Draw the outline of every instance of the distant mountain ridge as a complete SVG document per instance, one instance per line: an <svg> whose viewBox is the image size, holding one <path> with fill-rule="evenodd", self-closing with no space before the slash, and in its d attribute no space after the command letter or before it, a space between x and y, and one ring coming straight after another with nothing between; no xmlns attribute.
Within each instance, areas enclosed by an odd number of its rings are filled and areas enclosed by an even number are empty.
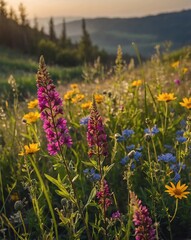
<svg viewBox="0 0 191 240"><path fill-rule="evenodd" d="M185 45L191 44L191 10L185 10L180 12L167 13L159 14L154 16L150 16L134 18L104 18L86 19L86 23L87 29L91 37L93 44L97 44L100 48L112 53L116 53L117 47L119 45L121 45L125 53L135 54L133 49L131 45L133 41L137 44L141 54L145 56L150 56L154 51L154 47L158 44L164 43L166 41L172 41L173 45L172 49L176 49L181 47ZM67 36L71 38L74 42L79 40L81 36L81 20L77 20L66 23L66 28ZM57 35L60 35L62 28L62 24L56 24L55 28Z"/></svg>

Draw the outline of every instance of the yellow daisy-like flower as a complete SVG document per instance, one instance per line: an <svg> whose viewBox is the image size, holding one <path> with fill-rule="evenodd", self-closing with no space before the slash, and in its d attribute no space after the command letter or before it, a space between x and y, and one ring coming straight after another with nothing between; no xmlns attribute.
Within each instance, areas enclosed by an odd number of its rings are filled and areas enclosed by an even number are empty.
<svg viewBox="0 0 191 240"><path fill-rule="evenodd" d="M76 88L76 89L71 90L67 91L65 95L64 94L64 99L65 101L70 100L77 94L79 93L79 89Z"/></svg>
<svg viewBox="0 0 191 240"><path fill-rule="evenodd" d="M28 145L25 145L24 147L24 151L22 151L18 154L21 156L25 155L32 154L40 150L40 148L39 148L37 143L32 143Z"/></svg>
<svg viewBox="0 0 191 240"><path fill-rule="evenodd" d="M188 72L188 68L184 67L182 70L183 74L186 74Z"/></svg>
<svg viewBox="0 0 191 240"><path fill-rule="evenodd" d="M84 109L90 109L91 105L92 107L92 102L90 101L88 102L84 102L86 103L81 104L81 108Z"/></svg>
<svg viewBox="0 0 191 240"><path fill-rule="evenodd" d="M104 98L104 96L99 94L95 94L95 97L94 95L96 103L98 103L99 104L103 102Z"/></svg>
<svg viewBox="0 0 191 240"><path fill-rule="evenodd" d="M164 191L170 194L169 195L176 198L177 199L187 198L187 196L186 195L191 193L187 191L184 191L189 187L185 184L181 185L180 181L179 181L176 186L171 182L170 181L171 186L165 185L165 189L166 188L168 189Z"/></svg>
<svg viewBox="0 0 191 240"><path fill-rule="evenodd" d="M30 123L28 124L36 122L38 119L39 117L40 119L40 113L38 112L29 112L29 113L24 115L23 118L23 122Z"/></svg>
<svg viewBox="0 0 191 240"><path fill-rule="evenodd" d="M132 87L136 87L141 86L143 81L139 79L140 80L133 81L131 84Z"/></svg>
<svg viewBox="0 0 191 240"><path fill-rule="evenodd" d="M77 89L78 88L78 84L72 84L69 86L73 89Z"/></svg>
<svg viewBox="0 0 191 240"><path fill-rule="evenodd" d="M85 97L84 94L78 94L73 98L72 99L72 103L76 103L82 101L84 98Z"/></svg>
<svg viewBox="0 0 191 240"><path fill-rule="evenodd" d="M38 106L38 100L36 99L34 100L29 102L28 105L29 110L30 109L34 108Z"/></svg>
<svg viewBox="0 0 191 240"><path fill-rule="evenodd" d="M163 94L159 94L157 98L158 101L163 101L168 102L176 99L176 96L175 98L174 93L161 93Z"/></svg>
<svg viewBox="0 0 191 240"><path fill-rule="evenodd" d="M180 105L188 109L191 109L191 97L189 98L183 98L183 102L180 102Z"/></svg>
<svg viewBox="0 0 191 240"><path fill-rule="evenodd" d="M177 61L173 63L172 62L171 66L176 69L177 68L179 67L180 63L181 62Z"/></svg>

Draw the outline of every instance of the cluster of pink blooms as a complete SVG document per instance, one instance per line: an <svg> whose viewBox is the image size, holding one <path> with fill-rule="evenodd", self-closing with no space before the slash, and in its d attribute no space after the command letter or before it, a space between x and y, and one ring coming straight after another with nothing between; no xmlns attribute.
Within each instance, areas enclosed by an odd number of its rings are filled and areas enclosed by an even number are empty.
<svg viewBox="0 0 191 240"><path fill-rule="evenodd" d="M107 136L105 132L101 116L100 115L97 110L97 106L96 105L95 100L93 100L92 109L91 107L90 117L88 121L87 141L88 142L89 150L88 154L90 158L93 155L101 155L106 156L108 155L107 142Z"/></svg>
<svg viewBox="0 0 191 240"><path fill-rule="evenodd" d="M46 139L47 137L48 144L47 148L50 155L54 155L58 153L63 145L70 147L72 144L72 140L69 134L69 131L67 127L67 121L61 116L63 115L62 100L59 96L58 92L55 90L55 86L49 76L43 57L40 57L39 69L37 73L37 89L38 87L37 93L41 115L41 118L43 122L43 127L46 134Z"/></svg>
<svg viewBox="0 0 191 240"><path fill-rule="evenodd" d="M112 203L111 195L108 184L106 180L102 180L101 185L101 187L100 192L99 190L96 194L97 199L99 199L98 203L102 205L106 211L107 209Z"/></svg>
<svg viewBox="0 0 191 240"><path fill-rule="evenodd" d="M150 218L149 213L149 212L146 206L143 206L141 200L138 199L134 192L131 192L130 195L131 201L131 205L133 209L133 222L135 226L135 239L138 240L155 240L156 238L156 231L153 225L152 219Z"/></svg>

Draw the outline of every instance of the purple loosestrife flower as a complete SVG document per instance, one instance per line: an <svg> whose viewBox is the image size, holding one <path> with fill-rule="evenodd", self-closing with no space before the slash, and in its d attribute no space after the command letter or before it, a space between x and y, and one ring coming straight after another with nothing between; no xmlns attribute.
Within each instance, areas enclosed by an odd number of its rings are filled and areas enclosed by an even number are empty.
<svg viewBox="0 0 191 240"><path fill-rule="evenodd" d="M121 215L121 214L118 209L117 211L112 213L112 217L111 215L112 220L115 220L120 219Z"/></svg>
<svg viewBox="0 0 191 240"><path fill-rule="evenodd" d="M103 124L102 119L99 113L98 114L96 103L94 97L90 113L90 117L88 121L87 141L88 142L89 150L88 154L90 158L93 155L101 155L106 156L108 155L107 142L107 136L105 132Z"/></svg>
<svg viewBox="0 0 191 240"><path fill-rule="evenodd" d="M141 200L138 199L134 192L130 192L130 197L131 201L130 202L133 212L133 222L135 226L135 239L138 240L155 240L156 238L156 231L153 224L152 220L149 215L149 212L146 206L143 206Z"/></svg>
<svg viewBox="0 0 191 240"><path fill-rule="evenodd" d="M62 116L63 114L62 101L57 91L56 90L52 80L49 76L43 57L41 56L39 64L39 69L37 73L37 92L41 117L43 124L44 131L45 131L48 144L47 148L50 155L54 155L58 153L63 145L70 147L72 144L72 140L69 133L67 126L67 122Z"/></svg>
<svg viewBox="0 0 191 240"><path fill-rule="evenodd" d="M96 194L97 199L99 200L98 203L99 204L100 204L106 211L111 204L112 206L112 202L111 195L107 181L104 178L101 182L101 187L100 192L99 190Z"/></svg>

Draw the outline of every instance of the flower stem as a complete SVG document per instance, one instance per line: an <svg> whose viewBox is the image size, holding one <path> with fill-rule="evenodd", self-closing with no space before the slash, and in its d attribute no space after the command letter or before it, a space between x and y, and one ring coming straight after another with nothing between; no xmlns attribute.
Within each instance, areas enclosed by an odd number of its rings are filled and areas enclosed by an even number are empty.
<svg viewBox="0 0 191 240"><path fill-rule="evenodd" d="M174 214L171 219L170 222L171 223L174 219L176 215L178 207L178 197L176 200L176 204Z"/></svg>

